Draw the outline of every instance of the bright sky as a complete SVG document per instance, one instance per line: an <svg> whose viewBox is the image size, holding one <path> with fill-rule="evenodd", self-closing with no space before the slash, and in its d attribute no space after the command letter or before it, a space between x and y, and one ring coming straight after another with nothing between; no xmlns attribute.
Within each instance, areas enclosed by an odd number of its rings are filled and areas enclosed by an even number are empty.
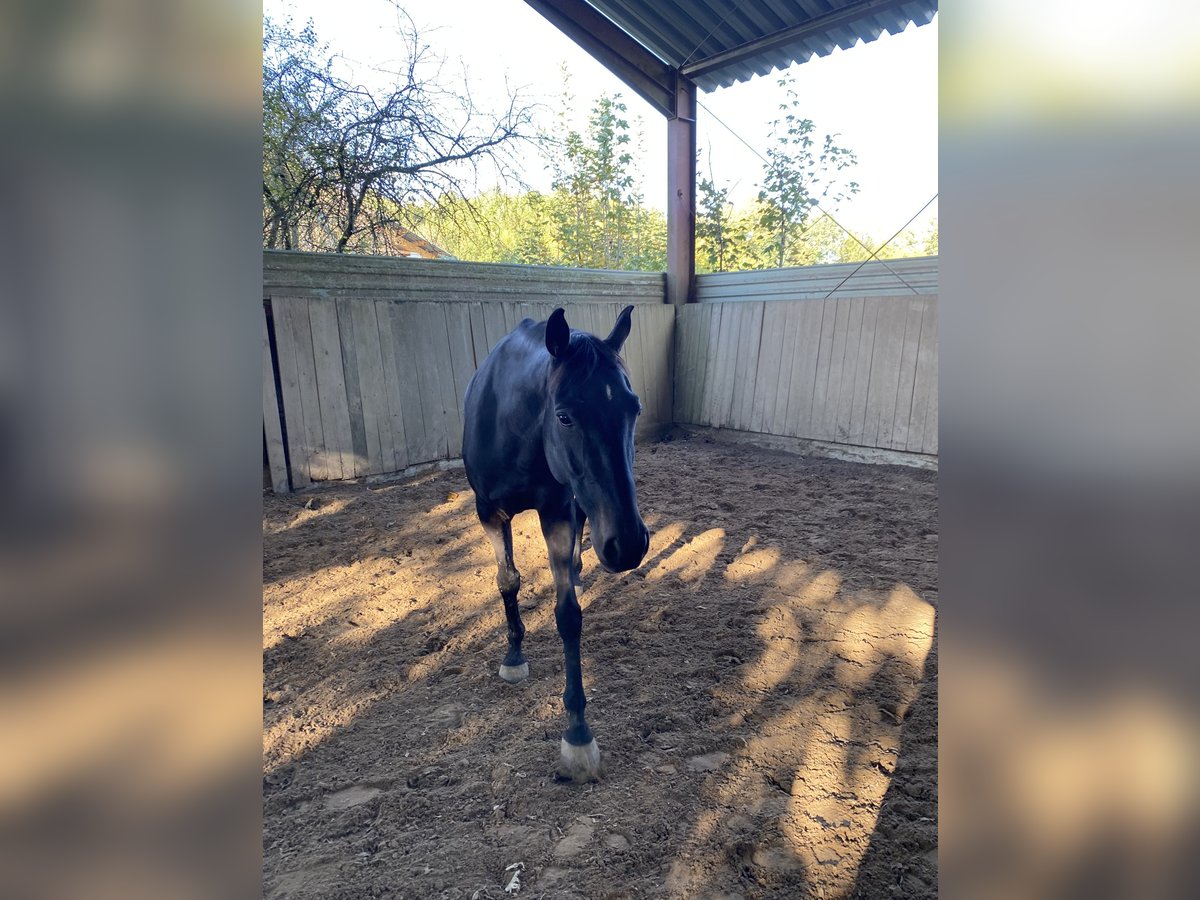
<svg viewBox="0 0 1200 900"><path fill-rule="evenodd" d="M834 213L843 224L884 239L897 230L937 192L937 52L938 18L930 24L833 54L792 67L804 115L813 120L818 134L840 133L840 144L857 152L859 162L852 175L861 191ZM508 84L547 106L543 124L552 126L563 96L562 66L570 73L570 91L576 97L575 125L581 128L593 100L602 92L622 94L633 118L640 119L645 140L641 166L645 202L665 209L665 120L620 81L521 0L440 0L436 3L403 3L435 52L446 59L447 79L467 73L475 98L484 106L489 97L498 104ZM758 157L715 119L722 121L760 153L766 150L768 130L783 97L777 73L700 96L698 131L702 170L707 174L710 160L717 183L732 186L731 199L738 205L754 196L762 164ZM369 84L370 69L397 57L396 11L387 0L264 0L264 13L280 20L290 15L298 26L311 18L321 40L356 64L355 79ZM550 177L532 155L526 179L533 187L548 188ZM919 231L937 211L936 200L912 225Z"/></svg>

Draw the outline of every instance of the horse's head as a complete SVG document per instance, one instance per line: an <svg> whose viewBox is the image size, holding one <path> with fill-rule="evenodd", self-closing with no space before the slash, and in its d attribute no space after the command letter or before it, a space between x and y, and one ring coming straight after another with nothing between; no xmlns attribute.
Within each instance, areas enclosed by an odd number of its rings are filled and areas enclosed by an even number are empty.
<svg viewBox="0 0 1200 900"><path fill-rule="evenodd" d="M630 332L632 305L620 312L612 331L604 340L582 332L571 332L561 307L550 316L546 330L546 344L552 358L548 381L549 395L543 432L546 456L555 479L570 487L590 523L593 547L603 567L613 572L630 570L640 564L648 549L649 535L638 510L633 473L633 430L642 406L631 385L619 352Z"/></svg>

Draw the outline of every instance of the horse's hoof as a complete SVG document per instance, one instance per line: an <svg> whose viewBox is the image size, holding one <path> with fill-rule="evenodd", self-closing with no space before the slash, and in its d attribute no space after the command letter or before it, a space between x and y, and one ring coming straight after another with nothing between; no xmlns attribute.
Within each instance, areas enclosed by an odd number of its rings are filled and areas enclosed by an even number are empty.
<svg viewBox="0 0 1200 900"><path fill-rule="evenodd" d="M571 745L563 738L560 747L560 762L556 773L559 780L583 783L599 780L602 774L600 752L595 739L585 745Z"/></svg>
<svg viewBox="0 0 1200 900"><path fill-rule="evenodd" d="M505 681L510 684L518 684L527 678L529 673L529 667L527 661L515 666L501 665L499 669L499 676Z"/></svg>

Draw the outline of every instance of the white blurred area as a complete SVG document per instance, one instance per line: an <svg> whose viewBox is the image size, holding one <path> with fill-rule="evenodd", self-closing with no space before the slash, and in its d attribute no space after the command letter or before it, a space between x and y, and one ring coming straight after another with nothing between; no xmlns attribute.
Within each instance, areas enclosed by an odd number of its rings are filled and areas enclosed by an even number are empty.
<svg viewBox="0 0 1200 900"><path fill-rule="evenodd" d="M1195 246L1200 226L1200 5L1184 3L1037 3L992 1L943 6L941 52L941 541L943 594L941 694L942 888L953 897L1183 897L1200 893L1194 849L1200 833L1200 727L1195 552L1200 543L1200 277Z"/></svg>

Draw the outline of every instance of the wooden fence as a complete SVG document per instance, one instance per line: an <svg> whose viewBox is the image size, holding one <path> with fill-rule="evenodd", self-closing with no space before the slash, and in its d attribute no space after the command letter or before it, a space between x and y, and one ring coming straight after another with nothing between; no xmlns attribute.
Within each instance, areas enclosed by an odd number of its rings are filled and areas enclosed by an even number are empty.
<svg viewBox="0 0 1200 900"><path fill-rule="evenodd" d="M702 303L713 302L778 300L822 299L831 294L836 297L929 294L936 294L938 290L938 256L870 262L864 264L852 263L701 275L697 277L697 300Z"/></svg>
<svg viewBox="0 0 1200 900"><path fill-rule="evenodd" d="M937 259L890 261L920 293L857 296L854 289L823 298L853 265L700 276L700 303L678 309L664 304L664 275L267 251L264 255L264 435L275 490L323 481L400 472L413 465L460 456L464 392L471 375L496 342L526 316L541 320L561 304L572 327L606 335L623 305L636 304L633 327L624 355L643 406L639 438L677 423L931 455L937 454Z"/></svg>
<svg viewBox="0 0 1200 900"><path fill-rule="evenodd" d="M937 454L937 294L900 296L845 297L809 300L742 301L695 304L680 309L676 323L675 422L924 454Z"/></svg>
<svg viewBox="0 0 1200 900"><path fill-rule="evenodd" d="M400 259L339 259L267 252L265 258L264 406L268 457L277 491L314 482L400 472L412 465L461 456L463 393L472 374L493 346L526 316L544 320L557 305L565 306L570 326L606 336L624 305L636 304L631 334L623 353L644 408L638 430L641 436L671 424L674 309L663 304L663 276Z"/></svg>

